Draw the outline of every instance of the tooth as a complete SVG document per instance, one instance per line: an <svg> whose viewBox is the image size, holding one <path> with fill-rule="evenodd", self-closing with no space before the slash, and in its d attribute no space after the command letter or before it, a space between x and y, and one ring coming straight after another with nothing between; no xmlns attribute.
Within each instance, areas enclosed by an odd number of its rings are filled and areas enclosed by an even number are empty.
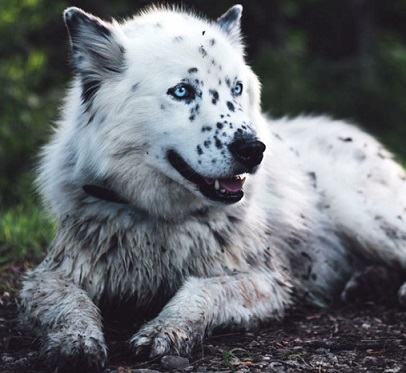
<svg viewBox="0 0 406 373"><path fill-rule="evenodd" d="M244 178L241 178L241 182L243 186L246 180L246 177L242 177Z"/></svg>
<svg viewBox="0 0 406 373"><path fill-rule="evenodd" d="M220 189L221 194L222 193L225 193L226 192L225 189Z"/></svg>
<svg viewBox="0 0 406 373"><path fill-rule="evenodd" d="M218 190L220 189L220 184L217 178L216 180L215 178L214 187L217 191Z"/></svg>

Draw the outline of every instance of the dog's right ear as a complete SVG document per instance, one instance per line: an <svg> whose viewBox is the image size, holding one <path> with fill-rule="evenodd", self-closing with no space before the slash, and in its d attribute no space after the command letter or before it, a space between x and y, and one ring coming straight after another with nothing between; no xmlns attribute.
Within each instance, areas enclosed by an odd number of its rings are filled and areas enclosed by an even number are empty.
<svg viewBox="0 0 406 373"><path fill-rule="evenodd" d="M83 90L82 95L83 101L87 102L93 97L100 85L102 79L111 74L123 72L124 66L124 48L116 39L113 25L85 12L77 7L70 7L64 11L64 19L69 33L71 45L72 60L74 68L81 78Z"/></svg>
<svg viewBox="0 0 406 373"><path fill-rule="evenodd" d="M243 7L239 4L232 7L221 16L217 20L216 22L220 29L224 32L234 41L240 44L241 36L241 19Z"/></svg>

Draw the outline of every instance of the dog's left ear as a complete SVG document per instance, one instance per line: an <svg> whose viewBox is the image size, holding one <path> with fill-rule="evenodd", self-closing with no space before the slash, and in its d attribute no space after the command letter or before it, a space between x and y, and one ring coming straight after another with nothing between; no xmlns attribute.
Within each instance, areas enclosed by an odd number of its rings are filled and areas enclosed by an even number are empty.
<svg viewBox="0 0 406 373"><path fill-rule="evenodd" d="M241 28L241 17L243 8L241 4L237 4L230 8L230 9L217 19L216 23L220 28L222 30L233 39L240 40Z"/></svg>
<svg viewBox="0 0 406 373"><path fill-rule="evenodd" d="M64 11L64 18L70 37L73 66L81 79L83 91L82 98L84 102L90 101L98 89L103 79L109 75L122 72L124 69L124 49L121 44L117 41L113 24L104 21L75 7L70 7Z"/></svg>

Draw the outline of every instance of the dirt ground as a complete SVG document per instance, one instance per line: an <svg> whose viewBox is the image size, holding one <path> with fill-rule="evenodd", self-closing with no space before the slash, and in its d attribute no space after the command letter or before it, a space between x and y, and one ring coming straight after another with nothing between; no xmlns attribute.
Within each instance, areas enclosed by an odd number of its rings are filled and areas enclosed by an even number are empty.
<svg viewBox="0 0 406 373"><path fill-rule="evenodd" d="M109 346L109 364L106 373L199 372L205 373L224 372L391 372L406 372L406 311L395 305L378 305L370 303L355 305L344 305L328 310L321 310L316 308L292 309L282 322L274 323L256 332L215 335L209 338L186 359L173 356L151 361L142 361L133 357L128 349L126 342L134 330L113 320L106 324L105 329ZM6 291L4 286L0 287L0 372L41 373L46 371L38 358L39 342L23 334L18 325L15 291L20 281L22 272L18 266L11 270L3 272L0 285L6 283L12 290Z"/></svg>

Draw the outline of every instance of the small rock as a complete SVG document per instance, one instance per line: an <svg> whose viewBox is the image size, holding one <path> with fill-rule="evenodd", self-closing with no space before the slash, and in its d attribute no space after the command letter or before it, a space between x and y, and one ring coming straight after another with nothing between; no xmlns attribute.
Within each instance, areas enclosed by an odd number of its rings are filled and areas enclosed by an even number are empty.
<svg viewBox="0 0 406 373"><path fill-rule="evenodd" d="M178 356L167 355L162 357L161 361L161 365L164 369L171 370L177 369L185 367L189 365L189 359Z"/></svg>

